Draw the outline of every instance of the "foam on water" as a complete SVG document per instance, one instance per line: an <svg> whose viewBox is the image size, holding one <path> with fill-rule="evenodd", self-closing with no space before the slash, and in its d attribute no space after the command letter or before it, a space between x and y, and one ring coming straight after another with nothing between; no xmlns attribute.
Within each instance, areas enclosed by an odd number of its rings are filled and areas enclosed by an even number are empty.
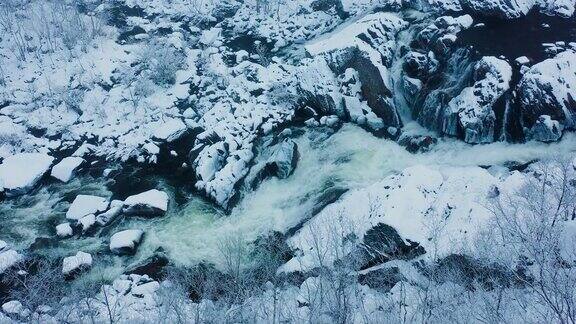
<svg viewBox="0 0 576 324"><path fill-rule="evenodd" d="M126 266L149 256L160 247L164 248L176 264L190 265L203 260L220 264L220 244L230 237L239 237L247 243L272 230L283 231L296 227L345 190L367 186L407 167L420 164L429 165L468 166L502 164L509 161L527 162L532 160L571 154L576 148L576 134L567 133L559 143L548 144L533 142L522 144L495 143L486 145L471 145L452 139L442 139L429 153L411 154L393 141L377 138L357 126L346 124L332 136L327 135L325 129L309 129L301 136L295 139L301 156L294 174L285 180L273 178L263 182L256 191L247 193L230 215L226 215L202 198L193 196L184 205L176 205L174 198L177 189L163 182L159 182L160 189L168 191L171 196L169 211L165 216L154 219L131 217L124 218L95 237L57 241L56 246L47 246L39 253L50 253L61 256L74 254L80 250L94 254L95 262L94 268L89 276L98 279L103 277L111 279L121 273ZM106 181L82 176L67 184L50 184L29 195L0 204L0 238L8 241L20 249L28 247L38 236L55 237L54 226L65 220L64 214L70 201L78 194L92 194L109 197L113 194L106 189ZM120 257L109 255L108 248L109 237L116 232L127 228L140 228L146 231L144 242L134 257ZM409 125L405 128L415 133L422 132L421 128Z"/></svg>
<svg viewBox="0 0 576 324"><path fill-rule="evenodd" d="M376 138L360 128L352 125L345 125L340 131L328 138L317 131L310 130L296 140L301 156L298 166L290 178L282 180L274 178L264 182L255 192L249 193L230 215L225 216L200 199L194 199L179 210L173 210L164 219L140 224L146 227L147 235L142 254L148 254L160 245L167 250L176 262L187 265L203 260L219 263L219 244L230 236L239 236L246 242L252 241L260 235L272 230L285 231L310 216L327 192L337 189L349 189L367 186L393 173L417 164L436 165L467 166L500 164L510 161L526 162L569 153L576 149L576 136L568 133L560 143L548 144L533 142L518 144L497 143L473 146L451 139L442 139L431 152L413 155L392 141Z"/></svg>

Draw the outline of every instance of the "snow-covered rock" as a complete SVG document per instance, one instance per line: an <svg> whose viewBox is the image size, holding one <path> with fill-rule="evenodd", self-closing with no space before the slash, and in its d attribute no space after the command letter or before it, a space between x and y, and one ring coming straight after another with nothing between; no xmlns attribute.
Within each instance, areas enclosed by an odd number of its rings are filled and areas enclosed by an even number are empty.
<svg viewBox="0 0 576 324"><path fill-rule="evenodd" d="M457 35L463 30L470 28L473 24L473 18L469 15L456 16L458 17L446 16L442 16L437 18L430 24L421 30L416 36L417 41L428 49L433 51L438 57L444 57L448 52L457 39ZM435 63L430 66L434 67ZM431 63L434 63L433 59Z"/></svg>
<svg viewBox="0 0 576 324"><path fill-rule="evenodd" d="M525 128L531 128L537 121L541 115L548 115L554 120L559 122L566 128L571 129L576 126L576 81L576 53L571 51L565 51L552 58L543 61L532 66L523 76L518 85L518 96L520 99L522 119Z"/></svg>
<svg viewBox="0 0 576 324"><path fill-rule="evenodd" d="M87 270L92 267L93 258L90 254L80 251L73 256L65 257L63 260L62 273L66 276L71 276Z"/></svg>
<svg viewBox="0 0 576 324"><path fill-rule="evenodd" d="M26 320L31 314L30 310L23 306L21 302L16 300L12 300L12 301L7 302L2 305L2 311L10 317L10 318L22 321Z"/></svg>
<svg viewBox="0 0 576 324"><path fill-rule="evenodd" d="M305 45L306 51L311 55L324 57L332 70L338 74L342 73L350 67L358 72L359 81L362 85L361 92L362 97L367 103L367 107L383 121L384 127L399 127L401 123L394 102L391 97L390 71L394 50L396 34L407 27L407 23L395 14L381 12L368 15L329 34L312 41Z"/></svg>
<svg viewBox="0 0 576 324"><path fill-rule="evenodd" d="M72 203L69 208L66 214L66 218L70 220L78 220L87 215L92 214L97 214L107 210L109 204L107 199L102 197L87 195L78 195Z"/></svg>
<svg viewBox="0 0 576 324"><path fill-rule="evenodd" d="M56 233L59 238L67 238L72 236L73 234L73 230L70 224L71 223L65 222L67 223L63 223L56 226Z"/></svg>
<svg viewBox="0 0 576 324"><path fill-rule="evenodd" d="M317 247L323 250L322 262L327 265L347 255L361 256L366 251L372 256L379 253L385 253L391 243L398 248L397 253L422 247L428 255L443 256L458 250L464 246L490 218L491 214L485 206L488 192L500 180L492 176L487 170L477 167L450 167L442 168L423 166L415 166L404 170L399 174L390 176L367 188L350 191L335 203L328 206L306 224L292 237L287 240L289 245L302 251L301 255L288 262L282 269L288 271L312 269L317 266L319 261L315 256ZM330 246L334 242L346 242L338 247ZM349 240L350 237L356 237L358 241ZM386 237L391 239L387 242Z"/></svg>
<svg viewBox="0 0 576 324"><path fill-rule="evenodd" d="M464 141L471 143L489 143L494 141L494 137L496 118L494 107L500 97L509 89L512 76L512 68L506 61L493 57L483 57L476 65L474 69L474 85L463 89L461 93L450 101L447 108L443 125L443 132L448 135L463 137ZM464 134L459 134L461 129Z"/></svg>
<svg viewBox="0 0 576 324"><path fill-rule="evenodd" d="M53 167L51 171L51 176L63 182L68 182L73 176L76 171L85 161L84 158L71 156L65 158Z"/></svg>
<svg viewBox="0 0 576 324"><path fill-rule="evenodd" d="M172 118L161 123L157 126L154 132L154 138L165 141L171 142L179 138L186 132L187 128L186 124L180 119Z"/></svg>
<svg viewBox="0 0 576 324"><path fill-rule="evenodd" d="M266 166L273 169L273 175L274 175L281 179L285 179L293 172L296 167L297 162L299 157L298 148L295 142L291 140L286 140L280 143L272 155L268 160Z"/></svg>
<svg viewBox="0 0 576 324"><path fill-rule="evenodd" d="M12 267L22 260L23 260L23 256L16 251L12 249L10 249L7 243L1 240L0 241L0 274L2 274L8 269Z"/></svg>
<svg viewBox="0 0 576 324"><path fill-rule="evenodd" d="M116 233L111 237L110 242L110 248L111 252L121 255L130 254L134 254L138 246L141 242L144 234L144 231L137 229L131 230L126 230Z"/></svg>
<svg viewBox="0 0 576 324"><path fill-rule="evenodd" d="M144 297L144 295L153 295L160 287L159 283L155 281L151 281L151 282L146 283L133 287L130 292L133 295L137 297Z"/></svg>
<svg viewBox="0 0 576 324"><path fill-rule="evenodd" d="M148 191L128 197L124 202L123 213L129 215L154 216L162 215L167 211L169 198L167 193L154 189L153 189Z"/></svg>
<svg viewBox="0 0 576 324"><path fill-rule="evenodd" d="M461 8L472 11L478 14L495 16L508 19L523 17L533 10L537 10L547 15L551 16L570 17L574 14L575 8L575 1L571 0L549 1L551 0L519 0L515 1L497 0L459 0L460 6Z"/></svg>
<svg viewBox="0 0 576 324"><path fill-rule="evenodd" d="M99 226L105 226L112 222L115 219L122 213L124 202L119 200L113 200L110 205L110 207L107 211L96 216L96 222L97 222Z"/></svg>
<svg viewBox="0 0 576 324"><path fill-rule="evenodd" d="M541 115L532 127L529 132L528 137L535 140L543 142L552 142L556 141L560 139L562 135L563 126L556 120L552 120L550 116L546 115Z"/></svg>
<svg viewBox="0 0 576 324"><path fill-rule="evenodd" d="M498 16L504 18L518 18L526 15L532 8L535 2L531 0L508 1L502 0L461 0L462 7L466 8L480 14Z"/></svg>
<svg viewBox="0 0 576 324"><path fill-rule="evenodd" d="M90 214L85 216L78 220L78 222L80 225L82 229L82 233L86 234L88 232L92 229L96 223L96 217L94 214Z"/></svg>
<svg viewBox="0 0 576 324"><path fill-rule="evenodd" d="M20 153L6 157L0 167L0 188L4 188L8 196L22 194L31 189L49 169L53 162L54 158L46 154L40 153Z"/></svg>

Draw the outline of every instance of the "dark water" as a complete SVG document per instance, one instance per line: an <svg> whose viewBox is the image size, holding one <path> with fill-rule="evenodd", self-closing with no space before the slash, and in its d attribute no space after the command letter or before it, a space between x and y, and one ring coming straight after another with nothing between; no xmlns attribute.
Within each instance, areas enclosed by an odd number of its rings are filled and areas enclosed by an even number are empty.
<svg viewBox="0 0 576 324"><path fill-rule="evenodd" d="M488 17L474 17L475 23L485 23L484 27L474 27L461 32L458 38L460 43L465 46L472 46L480 55L485 56L489 55L496 56L502 55L510 59L514 59L521 56L526 56L530 58L535 62L542 61L548 57L541 43L553 43L559 41L571 42L576 40L576 17L568 18L552 17L533 12L524 17L512 20L503 20L498 18ZM544 23L550 27L543 27Z"/></svg>

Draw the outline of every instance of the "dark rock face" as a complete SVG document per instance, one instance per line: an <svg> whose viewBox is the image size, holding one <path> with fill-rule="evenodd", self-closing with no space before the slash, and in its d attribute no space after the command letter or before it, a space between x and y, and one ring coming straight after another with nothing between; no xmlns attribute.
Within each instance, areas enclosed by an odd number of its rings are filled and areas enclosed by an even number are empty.
<svg viewBox="0 0 576 324"><path fill-rule="evenodd" d="M576 81L576 53L569 51L565 51L552 58L546 60L535 65L528 70L518 84L518 95L520 103L523 124L525 128L532 128L538 121L542 126L541 116L545 115L558 122L568 129L573 129L575 126L576 114L576 88L573 87ZM536 127L542 130L542 127L538 126ZM536 129L541 135L543 133Z"/></svg>
<svg viewBox="0 0 576 324"><path fill-rule="evenodd" d="M276 177L280 179L286 179L293 173L297 165L299 157L298 146L292 139L285 139L277 144L264 149L261 153L261 158L265 161L254 166L252 172L247 179L248 185L253 189L257 188L264 180L272 177Z"/></svg>
<svg viewBox="0 0 576 324"><path fill-rule="evenodd" d="M470 288L475 284L480 284L486 289L490 289L496 285L501 286L509 286L515 283L517 276L510 271L497 264L484 264L477 260L465 255L456 254L452 254L439 261L433 268L425 271L435 280L441 282L449 280Z"/></svg>
<svg viewBox="0 0 576 324"><path fill-rule="evenodd" d="M360 247L360 256L357 260L360 269L366 269L375 265L396 259L401 259L408 260L425 253L424 248L416 242L410 242L407 245L394 228L380 222L378 225L367 231L363 238L363 242Z"/></svg>
<svg viewBox="0 0 576 324"><path fill-rule="evenodd" d="M405 146L406 150L412 153L426 152L433 146L437 143L437 139L430 136L419 135L417 136L407 136L401 137L398 142L400 146Z"/></svg>
<svg viewBox="0 0 576 324"><path fill-rule="evenodd" d="M164 272L165 267L169 264L169 260L167 256L163 250L159 248L159 250L149 257L142 261L132 265L127 268L124 272L124 274L131 274L146 275L150 276L153 280L160 280Z"/></svg>
<svg viewBox="0 0 576 324"><path fill-rule="evenodd" d="M279 144L272 155L266 163L265 169L269 176L275 176L281 179L285 179L291 175L295 169L299 158L298 146L294 141L290 140L286 140Z"/></svg>
<svg viewBox="0 0 576 324"><path fill-rule="evenodd" d="M552 142L556 141L561 138L563 126L557 121L553 120L547 115L541 115L532 127L529 132L529 138L539 141L544 142Z"/></svg>
<svg viewBox="0 0 576 324"><path fill-rule="evenodd" d="M386 292L393 288L395 284L406 279L403 275L402 275L397 267L391 267L389 268L383 268L370 271L364 274L359 275L358 280L360 284L366 285L373 289L380 290L378 291Z"/></svg>

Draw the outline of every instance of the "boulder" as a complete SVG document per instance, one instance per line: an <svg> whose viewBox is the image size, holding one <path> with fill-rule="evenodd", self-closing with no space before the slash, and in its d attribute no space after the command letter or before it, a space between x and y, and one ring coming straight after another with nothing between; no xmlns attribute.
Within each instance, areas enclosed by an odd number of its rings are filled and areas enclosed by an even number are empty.
<svg viewBox="0 0 576 324"><path fill-rule="evenodd" d="M164 272L164 268L169 264L169 260L167 256L161 248L157 251L151 256L135 264L129 266L124 272L126 274L130 274L147 275L155 279L160 280Z"/></svg>
<svg viewBox="0 0 576 324"><path fill-rule="evenodd" d="M426 78L435 73L438 69L439 62L435 57L434 53L431 51L426 54L421 53L417 52L411 51L404 58L404 69L409 76L416 78Z"/></svg>
<svg viewBox="0 0 576 324"><path fill-rule="evenodd" d="M65 222L67 223L63 223L56 226L56 233L59 238L67 238L72 236L73 234L73 230L70 224L71 223Z"/></svg>
<svg viewBox="0 0 576 324"><path fill-rule="evenodd" d="M30 310L23 306L21 302L16 300L12 300L12 301L7 302L2 305L2 311L11 318L15 320L24 321L28 318L31 314Z"/></svg>
<svg viewBox="0 0 576 324"><path fill-rule="evenodd" d="M7 196L13 196L22 194L33 188L36 184L49 169L53 162L54 158L46 154L40 153L20 153L6 157L0 167L0 191L3 187Z"/></svg>
<svg viewBox="0 0 576 324"><path fill-rule="evenodd" d="M92 231L96 223L96 217L94 214L90 214L85 216L78 220L78 224L81 226L83 234L87 234Z"/></svg>
<svg viewBox="0 0 576 324"><path fill-rule="evenodd" d="M23 259L22 255L20 255L16 250L10 249L6 242L0 240L0 275L2 274L7 270L15 265Z"/></svg>
<svg viewBox="0 0 576 324"><path fill-rule="evenodd" d="M150 216L150 217L162 215L167 211L169 198L165 192L154 189L129 197L124 201L123 214L129 215Z"/></svg>
<svg viewBox="0 0 576 324"><path fill-rule="evenodd" d="M153 281L145 283L138 285L132 286L132 288L130 292L133 296L137 297L142 298L146 295L153 295L160 287L159 283L156 281Z"/></svg>
<svg viewBox="0 0 576 324"><path fill-rule="evenodd" d="M73 176L78 169L85 161L84 158L71 156L65 158L53 167L51 171L51 176L63 182L68 182Z"/></svg>
<svg viewBox="0 0 576 324"><path fill-rule="evenodd" d="M110 207L107 211L96 216L96 223L100 226L105 226L109 224L115 220L122 212L124 202L123 202L119 200L113 200L110 205Z"/></svg>
<svg viewBox="0 0 576 324"><path fill-rule="evenodd" d="M110 240L110 249L112 253L120 255L132 255L136 253L137 248L141 242L144 235L144 231L137 229L131 230L125 230L117 233L112 236Z"/></svg>
<svg viewBox="0 0 576 324"><path fill-rule="evenodd" d="M277 146L274 152L271 157L267 160L266 164L266 168L272 176L276 176L281 179L284 179L290 176L295 169L299 158L298 147L294 141L290 140L285 140Z"/></svg>
<svg viewBox="0 0 576 324"><path fill-rule="evenodd" d="M449 103L444 114L443 129L444 134L461 138L468 143L489 143L494 141L495 137L496 115L494 110L496 104L500 98L509 89L512 76L512 68L506 61L493 57L483 57L474 67L474 82L473 86L464 88L459 95L452 99Z"/></svg>
<svg viewBox="0 0 576 324"><path fill-rule="evenodd" d="M528 137L535 140L543 142L553 142L561 139L563 127L558 121L551 119L551 117L547 115L541 115L529 131Z"/></svg>
<svg viewBox="0 0 576 324"><path fill-rule="evenodd" d="M80 273L87 270L92 267L92 263L93 261L92 256L88 253L83 252L79 251L76 255L63 258L63 262L62 271L63 275L69 278L77 276Z"/></svg>
<svg viewBox="0 0 576 324"><path fill-rule="evenodd" d="M153 136L154 138L168 142L172 142L177 139L186 133L187 129L186 124L182 120L175 118L170 118L156 127Z"/></svg>
<svg viewBox="0 0 576 324"><path fill-rule="evenodd" d="M261 154L260 158L264 161L255 165L246 180L250 185L252 189L257 188L261 182L270 177L277 177L281 179L285 179L291 175L295 169L299 158L298 148L296 143L290 139L285 139L278 144L265 148Z"/></svg>
<svg viewBox="0 0 576 324"><path fill-rule="evenodd" d="M571 129L575 127L576 119L576 75L576 52L566 51L532 66L523 76L518 85L518 93L521 109L522 120L524 127L529 129L533 127L543 114L548 116L553 120L557 121L567 128Z"/></svg>
<svg viewBox="0 0 576 324"><path fill-rule="evenodd" d="M92 214L96 214L105 211L108 207L109 204L107 199L102 197L87 195L78 195L72 203L68 210L66 214L66 218L70 220L78 220L87 215Z"/></svg>
<svg viewBox="0 0 576 324"><path fill-rule="evenodd" d="M426 135L416 135L412 136L401 136L398 141L398 144L405 147L408 152L415 153L419 153L428 151L433 146L437 143L437 139L433 137Z"/></svg>

